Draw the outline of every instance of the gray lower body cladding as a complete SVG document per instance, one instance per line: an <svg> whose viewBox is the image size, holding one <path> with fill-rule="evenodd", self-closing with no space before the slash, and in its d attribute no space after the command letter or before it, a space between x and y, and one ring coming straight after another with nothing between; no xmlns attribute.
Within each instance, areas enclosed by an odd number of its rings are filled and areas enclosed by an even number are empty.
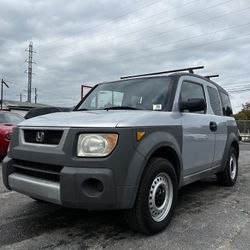
<svg viewBox="0 0 250 250"><path fill-rule="evenodd" d="M150 128L114 128L84 129L69 129L65 137L67 143L63 143L57 147L51 147L27 144L20 140L21 134L20 128L15 130L9 154L4 160L2 166L4 184L8 188L35 198L47 201L69 207L86 209L90 210L123 209L128 209L133 207L140 181L140 178L151 154L160 146L164 146L166 141L181 135L180 127L175 128L171 126L151 129ZM77 138L79 133L119 133L118 145L109 157L101 158L80 158L76 156L76 152ZM143 129L147 132L141 142L136 140L136 131L140 131ZM169 145L175 145L179 148L180 142L174 142ZM166 135L171 132L171 136Z"/></svg>
<svg viewBox="0 0 250 250"><path fill-rule="evenodd" d="M9 175L8 179L9 185L11 189L28 195L34 198L45 200L56 204L61 204L60 193L60 187L59 183L55 183L48 181L35 178L23 175L17 173L13 173Z"/></svg>
<svg viewBox="0 0 250 250"><path fill-rule="evenodd" d="M13 159L6 157L2 164L3 171L4 183L9 189L22 193L34 198L44 200L53 203L62 205L66 207L78 208L92 210L115 209L121 209L130 208L132 205L137 188L136 186L117 186L115 183L114 175L111 169L95 168L77 168L64 166L61 171L60 176L60 181L58 182L42 179L18 173L15 169L15 164L13 164Z"/></svg>

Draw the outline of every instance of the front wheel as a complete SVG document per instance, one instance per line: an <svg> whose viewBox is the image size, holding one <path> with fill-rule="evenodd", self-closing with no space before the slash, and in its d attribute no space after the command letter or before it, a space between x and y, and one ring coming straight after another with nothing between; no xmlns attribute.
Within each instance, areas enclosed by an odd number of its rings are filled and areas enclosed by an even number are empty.
<svg viewBox="0 0 250 250"><path fill-rule="evenodd" d="M229 151L229 153L225 168L223 172L221 172L217 173L217 177L218 181L221 185L228 186L233 186L235 183L237 179L238 171L238 160L237 153L235 149L236 148L231 147Z"/></svg>
<svg viewBox="0 0 250 250"><path fill-rule="evenodd" d="M134 207L130 210L125 211L125 218L128 224L131 228L135 230L143 233L149 235L157 233L163 230L169 223L173 215L176 206L176 202L178 189L178 182L175 170L172 164L168 160L161 158L152 158L149 162L145 170L140 183L137 196Z"/></svg>

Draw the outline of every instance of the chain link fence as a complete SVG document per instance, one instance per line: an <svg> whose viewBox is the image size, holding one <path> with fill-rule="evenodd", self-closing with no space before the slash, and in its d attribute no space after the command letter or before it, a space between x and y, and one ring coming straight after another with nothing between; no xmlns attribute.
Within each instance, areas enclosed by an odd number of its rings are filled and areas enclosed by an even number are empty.
<svg viewBox="0 0 250 250"><path fill-rule="evenodd" d="M240 135L242 139L242 141L249 141L250 143L250 120L238 120L236 121L239 131L240 131Z"/></svg>

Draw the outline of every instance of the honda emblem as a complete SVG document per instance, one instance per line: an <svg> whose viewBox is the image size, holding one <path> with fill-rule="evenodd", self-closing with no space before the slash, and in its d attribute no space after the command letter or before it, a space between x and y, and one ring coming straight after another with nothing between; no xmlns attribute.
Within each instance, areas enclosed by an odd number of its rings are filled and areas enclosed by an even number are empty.
<svg viewBox="0 0 250 250"><path fill-rule="evenodd" d="M36 133L36 141L40 143L44 141L44 134L45 136L44 132L40 131Z"/></svg>

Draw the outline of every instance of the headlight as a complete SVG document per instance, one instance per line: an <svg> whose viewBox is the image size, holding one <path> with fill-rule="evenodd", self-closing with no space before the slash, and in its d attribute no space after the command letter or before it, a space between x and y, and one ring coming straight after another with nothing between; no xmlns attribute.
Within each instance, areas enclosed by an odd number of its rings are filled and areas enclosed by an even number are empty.
<svg viewBox="0 0 250 250"><path fill-rule="evenodd" d="M81 134L78 136L77 151L77 156L82 157L103 157L108 155L112 152L116 145L118 140L118 135L116 134Z"/></svg>

